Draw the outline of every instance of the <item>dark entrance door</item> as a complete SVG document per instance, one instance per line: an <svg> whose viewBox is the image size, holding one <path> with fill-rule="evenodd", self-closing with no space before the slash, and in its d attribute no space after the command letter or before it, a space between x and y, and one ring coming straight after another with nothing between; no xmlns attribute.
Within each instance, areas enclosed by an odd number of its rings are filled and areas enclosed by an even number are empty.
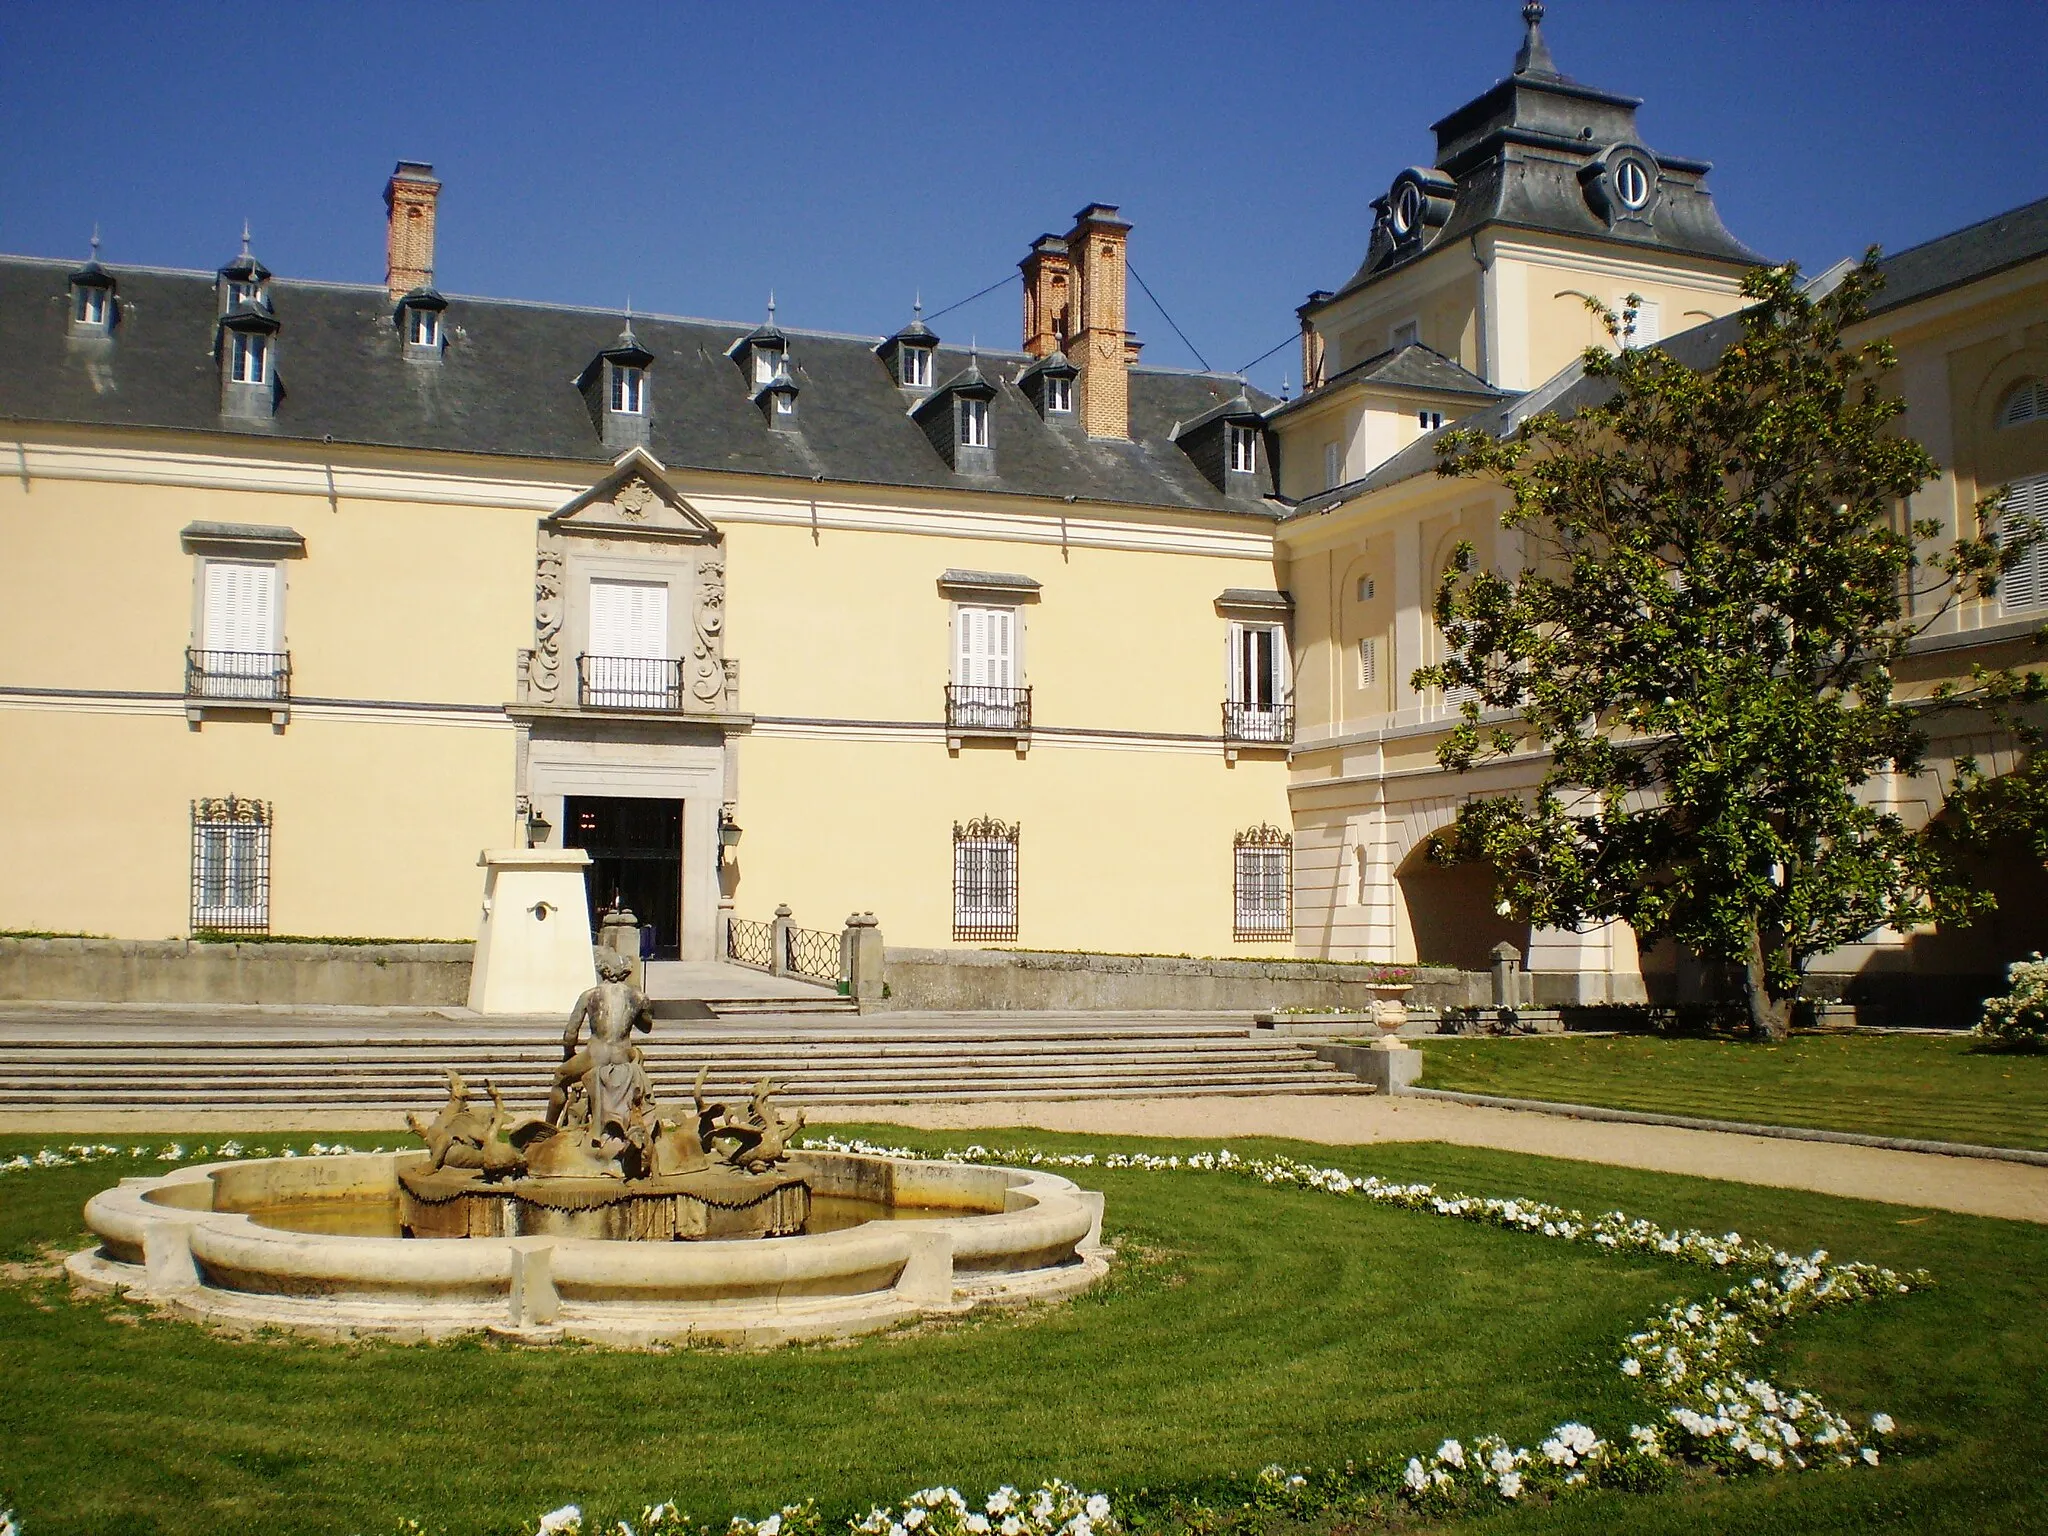
<svg viewBox="0 0 2048 1536"><path fill-rule="evenodd" d="M654 959L679 959L682 850L682 802L678 800L574 796L566 797L564 846L585 849L593 859L585 874L593 925L616 898L631 909L644 929L651 924L655 930Z"/></svg>

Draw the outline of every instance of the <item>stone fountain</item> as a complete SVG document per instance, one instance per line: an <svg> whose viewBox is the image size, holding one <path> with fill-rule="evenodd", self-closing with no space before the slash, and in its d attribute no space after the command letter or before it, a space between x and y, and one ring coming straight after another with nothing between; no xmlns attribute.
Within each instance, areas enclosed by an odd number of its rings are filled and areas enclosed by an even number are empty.
<svg viewBox="0 0 2048 1536"><path fill-rule="evenodd" d="M687 1109L660 1103L635 1038L654 1022L621 957L600 951L598 984L576 1000L544 1114L514 1115L488 1083L482 1101L451 1071L446 1101L433 1118L407 1117L424 1149L213 1163L125 1181L89 1200L84 1215L98 1241L66 1262L76 1284L137 1295L175 1312L240 1332L282 1328L323 1337L436 1338L481 1330L534 1343L569 1337L622 1345L697 1343L761 1345L856 1334L924 1316L1072 1295L1106 1274L1110 1252L1101 1243L1102 1197L1043 1170L967 1166L793 1146L803 1113L784 1114L765 1080L737 1107L706 1101L706 1072L697 1073Z"/></svg>

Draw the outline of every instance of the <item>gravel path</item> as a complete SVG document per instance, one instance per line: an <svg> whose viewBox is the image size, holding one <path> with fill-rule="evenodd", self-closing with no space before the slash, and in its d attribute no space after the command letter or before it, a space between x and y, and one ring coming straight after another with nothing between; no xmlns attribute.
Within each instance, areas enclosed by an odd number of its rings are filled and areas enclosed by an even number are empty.
<svg viewBox="0 0 2048 1536"><path fill-rule="evenodd" d="M1433 1141L1816 1192L1927 1209L2048 1223L2048 1168L1939 1155L1664 1127L1576 1120L1549 1115L1396 1097L1324 1098L1255 1097L836 1107L816 1113L813 1125L852 1121L939 1130L979 1131L1043 1129L1132 1136L1178 1137L1217 1142L1248 1136L1283 1137L1341 1147L1400 1141ZM83 1114L0 1114L0 1131L103 1136L164 1131L218 1135L291 1130L404 1134L394 1115Z"/></svg>

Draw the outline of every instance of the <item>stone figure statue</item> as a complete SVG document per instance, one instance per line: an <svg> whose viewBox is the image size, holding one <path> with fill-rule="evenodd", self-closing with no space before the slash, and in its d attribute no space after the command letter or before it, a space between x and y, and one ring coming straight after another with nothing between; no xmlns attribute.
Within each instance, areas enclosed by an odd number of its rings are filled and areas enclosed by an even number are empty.
<svg viewBox="0 0 2048 1536"><path fill-rule="evenodd" d="M631 1039L634 1032L651 1033L654 1021L647 997L629 983L633 963L626 957L605 949L596 957L600 983L582 994L573 1008L563 1038L564 1063L556 1069L546 1117L550 1125L563 1125L573 1084L582 1087L584 1123L595 1137L615 1136L634 1144L644 1155L648 1130L646 1111L654 1099L641 1052ZM589 1030L588 1044L578 1049L586 1023Z"/></svg>

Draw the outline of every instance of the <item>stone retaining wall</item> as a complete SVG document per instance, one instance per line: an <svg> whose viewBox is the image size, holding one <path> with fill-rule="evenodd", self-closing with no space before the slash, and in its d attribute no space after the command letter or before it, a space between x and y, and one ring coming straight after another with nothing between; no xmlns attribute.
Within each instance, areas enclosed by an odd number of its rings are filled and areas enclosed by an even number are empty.
<svg viewBox="0 0 2048 1536"><path fill-rule="evenodd" d="M885 976L889 992L882 1011L1252 1011L1298 1007L1368 1008L1371 967L1307 960L1230 960L1019 951L890 948L886 951ZM1447 968L1418 968L1408 1000L1412 1006L1440 1007L1476 1005L1489 999L1489 977Z"/></svg>
<svg viewBox="0 0 2048 1536"><path fill-rule="evenodd" d="M467 1001L474 944L466 942L360 945L306 943L153 941L0 938L0 1000L123 1003L179 1003L404 1006L459 1006Z"/></svg>

